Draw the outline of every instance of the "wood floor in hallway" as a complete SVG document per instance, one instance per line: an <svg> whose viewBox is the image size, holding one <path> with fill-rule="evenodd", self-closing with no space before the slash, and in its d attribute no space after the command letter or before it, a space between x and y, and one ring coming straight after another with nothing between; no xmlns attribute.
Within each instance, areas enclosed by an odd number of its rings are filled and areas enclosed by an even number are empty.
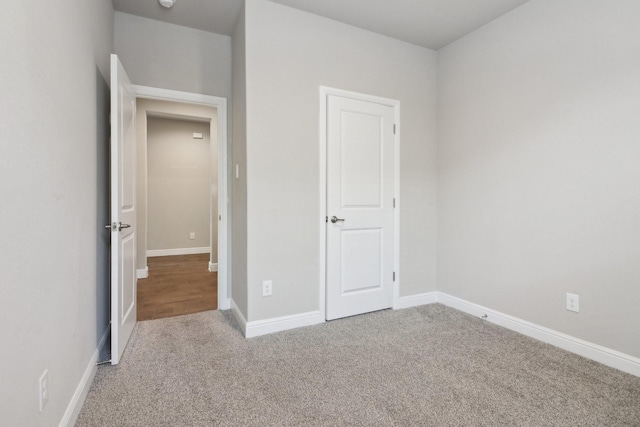
<svg viewBox="0 0 640 427"><path fill-rule="evenodd" d="M212 273L208 271L209 254L189 255L154 257L148 257L149 277L146 279L139 279L137 283L137 321L163 318L217 309L217 272Z"/></svg>

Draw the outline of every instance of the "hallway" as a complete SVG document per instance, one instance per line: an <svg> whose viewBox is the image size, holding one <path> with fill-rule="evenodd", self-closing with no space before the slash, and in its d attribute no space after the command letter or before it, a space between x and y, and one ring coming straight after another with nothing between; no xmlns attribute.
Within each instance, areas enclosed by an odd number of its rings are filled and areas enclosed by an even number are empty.
<svg viewBox="0 0 640 427"><path fill-rule="evenodd" d="M137 293L138 321L164 318L217 309L217 272L208 272L207 265L209 258L209 254L199 254L195 255L189 255L154 257L148 258L149 275L148 279L139 279Z"/></svg>

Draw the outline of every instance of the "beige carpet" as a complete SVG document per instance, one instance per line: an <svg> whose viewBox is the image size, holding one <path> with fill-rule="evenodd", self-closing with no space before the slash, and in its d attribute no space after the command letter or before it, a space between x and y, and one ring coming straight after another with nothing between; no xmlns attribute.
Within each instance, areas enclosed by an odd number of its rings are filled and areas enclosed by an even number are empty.
<svg viewBox="0 0 640 427"><path fill-rule="evenodd" d="M520 335L438 304L403 310L378 312L330 322L324 324L246 340L241 335L230 313L214 311L138 323L121 363L118 367L100 366L76 426L640 426L640 379Z"/></svg>

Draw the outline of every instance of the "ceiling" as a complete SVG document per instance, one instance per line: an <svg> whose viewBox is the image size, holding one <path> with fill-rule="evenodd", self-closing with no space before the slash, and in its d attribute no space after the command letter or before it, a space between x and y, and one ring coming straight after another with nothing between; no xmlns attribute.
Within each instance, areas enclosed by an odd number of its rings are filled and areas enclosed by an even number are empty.
<svg viewBox="0 0 640 427"><path fill-rule="evenodd" d="M438 49L456 40L524 3L529 0L276 0L270 0L275 2L408 42L432 49ZM177 0L174 8L166 9L159 5L158 0L113 0L115 10L148 18L230 36L244 0Z"/></svg>

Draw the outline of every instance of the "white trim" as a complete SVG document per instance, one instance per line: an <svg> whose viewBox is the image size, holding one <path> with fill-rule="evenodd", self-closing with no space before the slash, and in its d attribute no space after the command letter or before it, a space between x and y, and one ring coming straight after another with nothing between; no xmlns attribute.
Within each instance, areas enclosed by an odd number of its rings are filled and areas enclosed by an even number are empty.
<svg viewBox="0 0 640 427"><path fill-rule="evenodd" d="M145 268L141 269L137 269L136 272L137 279L145 279L149 277L149 269L147 265Z"/></svg>
<svg viewBox="0 0 640 427"><path fill-rule="evenodd" d="M231 298L227 298L222 302L218 301L218 310L220 310L222 311L231 309L231 305L232 301Z"/></svg>
<svg viewBox="0 0 640 427"><path fill-rule="evenodd" d="M400 304L400 286L401 282L400 259L400 209L401 205L400 190L400 135L401 131L400 116L400 102L396 100L393 106L395 114L394 121L394 126L395 130L394 137L394 197L395 201L394 216L394 277L395 279L394 286L393 305Z"/></svg>
<svg viewBox="0 0 640 427"><path fill-rule="evenodd" d="M394 303L393 309L402 309L414 307L424 305L436 303L438 302L438 292L435 291L426 293L408 296L403 297L399 297Z"/></svg>
<svg viewBox="0 0 640 427"><path fill-rule="evenodd" d="M211 272L217 272L218 270L218 263L215 263L209 262L208 267L208 271Z"/></svg>
<svg viewBox="0 0 640 427"><path fill-rule="evenodd" d="M441 292L435 291L411 296L400 297L393 309L403 309L423 305L438 303L486 320L497 325L595 361L638 377L640 377L640 358L636 357L553 330L485 307ZM251 322L247 322L233 300L231 300L231 308L245 337L249 338L300 327L308 326L325 322L323 313L318 311Z"/></svg>
<svg viewBox="0 0 640 427"><path fill-rule="evenodd" d="M109 324L100 340L96 350L92 356L65 412L62 419L59 424L59 427L72 427L75 423L82 407L94 378L97 371L97 364L99 356L107 342L111 328L111 324Z"/></svg>
<svg viewBox="0 0 640 427"><path fill-rule="evenodd" d="M224 102L226 105L226 98L194 93L159 88L136 85L132 85L137 97L148 99L155 99L159 100L184 102L196 104L210 105Z"/></svg>
<svg viewBox="0 0 640 427"><path fill-rule="evenodd" d="M540 341L633 375L640 377L640 358L636 357L556 331L551 329L462 299L445 293L436 291L412 296L402 297L393 309L400 309L435 303L439 303L452 308L483 319L487 321Z"/></svg>
<svg viewBox="0 0 640 427"><path fill-rule="evenodd" d="M444 305L478 317L486 316L485 320L519 333L579 355L633 375L640 377L640 359L593 343L517 318L438 291L438 302Z"/></svg>
<svg viewBox="0 0 640 427"><path fill-rule="evenodd" d="M180 255L204 254L210 252L210 247L196 247L194 248L180 248L170 249L148 250L146 251L147 257L173 256Z"/></svg>
<svg viewBox="0 0 640 427"><path fill-rule="evenodd" d="M133 85L134 92L138 98L154 99L158 100L183 102L211 106L217 108L218 174L218 212L220 219L211 217L211 227L213 227L213 221L218 221L218 237L217 248L219 268L218 283L218 307L230 308L229 282L230 272L228 264L228 245L230 232L228 219L230 214L228 200L228 181L227 174L228 146L227 99L221 97L164 89ZM210 247L208 251L213 252Z"/></svg>
<svg viewBox="0 0 640 427"><path fill-rule="evenodd" d="M245 338L249 338L302 327L323 323L325 322L325 318L320 311L311 312L298 314L257 321L246 322Z"/></svg>
<svg viewBox="0 0 640 427"><path fill-rule="evenodd" d="M241 330L242 334L246 336L247 322L244 316L233 299L231 299L230 302L231 310Z"/></svg>
<svg viewBox="0 0 640 427"><path fill-rule="evenodd" d="M319 115L319 169L320 173L319 180L320 207L318 220L319 228L319 240L320 244L319 253L320 254L319 261L319 310L325 320L326 318L326 267L327 227L326 223L327 213L327 113L327 100L328 92L326 88L320 86L319 91L320 104Z"/></svg>
<svg viewBox="0 0 640 427"><path fill-rule="evenodd" d="M394 118L396 129L394 136L394 189L396 204L394 211L394 267L395 275L394 290L392 307L399 305L400 271L400 169L400 101L381 97L324 86L319 86L320 105L319 112L319 168L320 172L319 181L320 206L318 222L320 225L319 229L320 243L319 306L319 312L324 320L326 317L326 252L327 248L326 235L327 195L327 96L332 95L357 100L377 103L394 108Z"/></svg>
<svg viewBox="0 0 640 427"><path fill-rule="evenodd" d="M97 348L91 357L68 406L59 424L59 427L74 427L81 409L86 399L88 393L97 371L97 363L99 355L99 351ZM106 341L106 334L100 341Z"/></svg>

